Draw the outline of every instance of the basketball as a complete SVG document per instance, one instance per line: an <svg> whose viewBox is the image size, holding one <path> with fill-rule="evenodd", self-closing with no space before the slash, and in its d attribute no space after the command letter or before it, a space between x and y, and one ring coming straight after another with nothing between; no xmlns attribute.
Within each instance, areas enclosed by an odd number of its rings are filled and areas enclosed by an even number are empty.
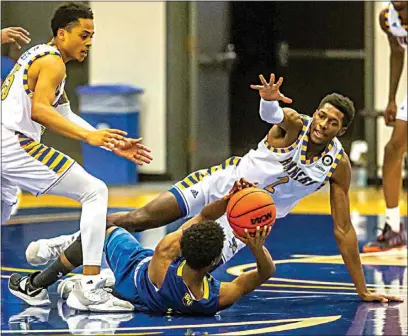
<svg viewBox="0 0 408 336"><path fill-rule="evenodd" d="M229 201L227 208L227 218L231 226L238 236L244 237L246 236L245 229L247 229L249 233L255 233L257 225L262 229L265 225L270 226L274 224L276 217L276 208L271 195L262 189L254 187L246 188L234 194Z"/></svg>

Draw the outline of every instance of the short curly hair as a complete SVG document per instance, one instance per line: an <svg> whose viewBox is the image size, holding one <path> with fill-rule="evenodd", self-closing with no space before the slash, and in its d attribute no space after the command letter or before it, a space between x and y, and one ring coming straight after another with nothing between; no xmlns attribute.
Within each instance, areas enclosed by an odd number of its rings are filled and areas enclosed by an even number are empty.
<svg viewBox="0 0 408 336"><path fill-rule="evenodd" d="M193 225L184 231L180 242L182 255L185 259L188 265L195 270L199 270L209 266L220 257L225 239L225 235L223 230L217 222L211 220L207 220Z"/></svg>
<svg viewBox="0 0 408 336"><path fill-rule="evenodd" d="M319 105L319 109L328 102L330 104L340 111L343 115L343 127L348 127L354 119L355 113L355 109L354 104L352 100L338 93L332 93L325 96L322 100Z"/></svg>
<svg viewBox="0 0 408 336"><path fill-rule="evenodd" d="M76 2L70 2L59 6L54 13L53 17L51 21L51 27L54 38L56 36L59 29L63 28L69 29L78 23L79 19L93 19L94 17L92 10L87 6L82 3Z"/></svg>

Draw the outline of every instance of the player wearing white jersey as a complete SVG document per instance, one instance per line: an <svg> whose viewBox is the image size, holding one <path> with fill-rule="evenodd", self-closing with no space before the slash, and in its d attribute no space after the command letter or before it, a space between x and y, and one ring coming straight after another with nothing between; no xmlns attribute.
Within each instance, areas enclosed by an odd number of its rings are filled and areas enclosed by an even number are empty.
<svg viewBox="0 0 408 336"><path fill-rule="evenodd" d="M276 84L273 74L268 84L261 74L261 85L251 85L253 89L258 90L261 97L260 112L261 118L273 125L268 134L259 144L257 149L251 151L242 158L232 157L218 166L194 172L142 208L128 213L117 213L108 216L108 225L114 225L123 227L130 231L138 231L164 225L185 216L194 216L206 205L228 193L236 180L244 179L254 182L272 194L276 206L278 219L286 216L299 200L321 188L325 183L330 182L330 197L331 211L334 223L334 235L346 266L362 300L387 302L396 298L369 292L367 288L359 254L357 237L350 219L349 192L351 171L350 162L340 143L336 137L343 135L354 117L354 106L351 100L339 94L330 94L323 99L311 118L301 115L293 109L279 107L278 100L290 104L292 100L279 92L283 77ZM234 236L225 214L218 219L224 230L227 242L224 246L222 257L224 263L243 246ZM56 259L63 248L56 248L57 254L48 248L47 259ZM36 259L35 253L28 253L28 262L33 263ZM50 244L44 243L45 248Z"/></svg>
<svg viewBox="0 0 408 336"><path fill-rule="evenodd" d="M79 285L81 289L76 299L89 309L100 310L110 310L129 309L129 303L117 300L108 292L101 290L99 273L103 248L107 209L108 191L104 183L90 175L70 157L50 147L41 144L41 133L45 127L64 136L84 141L95 146L106 146L118 155L139 163L150 162L149 150L136 140L125 138L126 132L113 129L97 130L71 111L64 89L66 73L65 64L71 60L82 62L86 57L91 46L94 33L93 12L83 4L70 3L61 6L55 11L51 24L53 38L50 43L34 46L21 56L12 71L2 85L1 147L2 175L1 201L2 223L9 218L12 206L16 201L17 186L38 196L46 193L65 196L81 202L82 208L80 227L83 236L84 266L85 280ZM42 291L32 291L28 288L26 279L19 284L20 288L45 301L49 298L41 295ZM42 253L41 246L37 246L38 254Z"/></svg>
<svg viewBox="0 0 408 336"><path fill-rule="evenodd" d="M390 73L388 103L384 113L385 120L386 124L394 127L392 135L385 148L383 166L383 189L386 205L386 223L382 232L375 241L368 243L364 248L364 252L371 252L384 251L392 248L406 246L407 232L401 223L400 216L399 201L402 182L402 164L404 156L407 150L407 96L398 109L396 102L396 95L400 79L404 65L404 56L407 50L408 36L408 2L404 1L392 1L385 9L381 11L379 19L382 30L387 34L390 48Z"/></svg>

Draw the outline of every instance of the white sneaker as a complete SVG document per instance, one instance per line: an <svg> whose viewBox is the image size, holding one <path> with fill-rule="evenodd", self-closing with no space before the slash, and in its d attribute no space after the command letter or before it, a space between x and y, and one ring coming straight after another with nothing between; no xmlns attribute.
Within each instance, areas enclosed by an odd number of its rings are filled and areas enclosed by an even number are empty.
<svg viewBox="0 0 408 336"><path fill-rule="evenodd" d="M41 240L31 242L28 246L25 253L26 257L28 263L34 266L43 265L49 262L48 261L57 259L62 252L77 238L80 233L79 231L71 235L65 235L49 239L39 239Z"/></svg>
<svg viewBox="0 0 408 336"><path fill-rule="evenodd" d="M63 280L58 284L57 291L58 294L61 299L66 300L73 289L75 284L79 281L85 276L81 274L79 274L71 277L69 277ZM106 280L105 287L111 288L114 287L115 282L115 278L113 272L108 268L106 268L101 270L100 274L101 278Z"/></svg>
<svg viewBox="0 0 408 336"><path fill-rule="evenodd" d="M70 308L82 311L107 312L126 312L133 311L134 307L130 302L119 299L110 293L104 288L106 284L106 280L99 275L94 276L83 276L80 280L75 282L73 287L68 296L67 304Z"/></svg>

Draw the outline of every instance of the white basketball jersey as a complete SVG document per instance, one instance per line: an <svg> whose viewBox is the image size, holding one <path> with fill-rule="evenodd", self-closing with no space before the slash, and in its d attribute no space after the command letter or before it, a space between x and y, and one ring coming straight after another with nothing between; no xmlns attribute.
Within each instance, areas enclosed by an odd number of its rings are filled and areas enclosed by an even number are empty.
<svg viewBox="0 0 408 336"><path fill-rule="evenodd" d="M271 193L275 203L277 211L277 218L281 218L287 215L294 206L303 198L319 189L330 179L344 152L340 141L335 137L321 154L310 159L306 159L306 153L309 136L310 126L312 122L312 118L302 115L303 123L303 127L296 141L290 146L286 148L274 148L270 146L266 138L260 142L256 150L252 150L242 158L237 168L239 176L244 177L249 181L254 182L259 182L258 187L265 189Z"/></svg>
<svg viewBox="0 0 408 336"><path fill-rule="evenodd" d="M31 113L33 92L29 89L28 82L28 70L32 63L39 58L48 55L57 55L61 56L57 48L51 45L41 44L31 48L22 55L18 60L15 66L2 85L2 109L1 122L7 129L19 132L37 141L40 141L42 130L42 126L31 119ZM65 78L57 88L53 103L55 106L64 92Z"/></svg>
<svg viewBox="0 0 408 336"><path fill-rule="evenodd" d="M407 48L408 40L408 25L403 25L402 22L401 17L400 17L398 12L391 3L387 6L387 10L385 14L386 18L385 22L388 29L391 34L396 37L398 41L402 47Z"/></svg>

